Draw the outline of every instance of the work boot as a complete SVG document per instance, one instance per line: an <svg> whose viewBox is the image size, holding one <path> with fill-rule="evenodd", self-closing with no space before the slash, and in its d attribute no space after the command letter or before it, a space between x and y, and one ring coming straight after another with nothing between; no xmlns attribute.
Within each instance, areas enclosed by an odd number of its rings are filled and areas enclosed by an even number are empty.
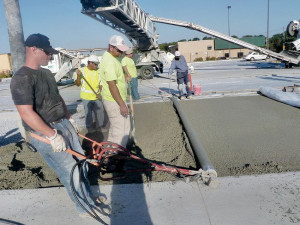
<svg viewBox="0 0 300 225"><path fill-rule="evenodd" d="M190 94L188 97L187 95L187 99L192 99L192 96Z"/></svg>
<svg viewBox="0 0 300 225"><path fill-rule="evenodd" d="M182 96L181 95L180 100L184 100L184 96Z"/></svg>

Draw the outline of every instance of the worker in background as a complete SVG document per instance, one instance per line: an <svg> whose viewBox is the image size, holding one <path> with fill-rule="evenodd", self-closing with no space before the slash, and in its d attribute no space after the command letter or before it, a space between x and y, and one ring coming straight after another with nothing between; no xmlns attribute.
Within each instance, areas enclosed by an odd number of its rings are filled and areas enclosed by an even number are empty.
<svg viewBox="0 0 300 225"><path fill-rule="evenodd" d="M169 75L173 74L174 70L178 71L177 72L177 81L180 98L182 101L184 98L184 94L183 89L185 84L186 93L186 97L189 99L193 98L192 97L190 89L190 85L188 75L188 66L186 62L185 57L182 55L181 55L179 51L176 51L175 53L175 57L172 61L171 66L169 70Z"/></svg>
<svg viewBox="0 0 300 225"><path fill-rule="evenodd" d="M81 86L81 91L80 96L82 100L84 106L85 114L85 119L86 127L89 133L97 132L102 130L101 129L104 125L104 107L101 98L101 91L102 87L99 69L98 70L99 58L95 55L89 56L87 66L81 68L76 70L77 78L74 83L78 86Z"/></svg>
<svg viewBox="0 0 300 225"><path fill-rule="evenodd" d="M127 94L127 87L125 77L123 71L122 66L119 60L123 53L129 49L121 36L113 35L110 39L108 49L103 55L100 66L100 73L103 87L102 92L103 103L109 119L110 124L108 137L108 141L110 141L126 147L129 135L130 129L130 125L129 112L128 108L126 104Z"/></svg>
<svg viewBox="0 0 300 225"><path fill-rule="evenodd" d="M127 76L126 75L126 80L131 82L131 91L133 99L133 100L138 101L143 101L140 97L139 93L138 92L138 85L137 72L135 64L132 58L133 54L133 51L131 47L129 50L125 51L125 56L122 60L121 63L124 71Z"/></svg>
<svg viewBox="0 0 300 225"><path fill-rule="evenodd" d="M41 155L47 163L57 174L61 182L65 187L70 197L75 204L81 216L87 215L74 198L70 185L70 175L72 168L78 159L72 155L66 152L66 148L72 149L84 155L84 153L81 147L77 133L78 127L68 111L64 101L60 94L54 77L50 70L39 67L46 66L53 55L59 53L50 45L49 38L41 34L32 34L25 40L26 54L25 65L18 70L12 79L10 87L14 103L22 119L26 131L34 133L45 140L36 139L30 136L30 142ZM90 186L87 177L87 170L84 170L83 187L87 196L88 201L92 208L96 206L90 195ZM74 183L76 190L80 190L79 182L79 171L75 169L74 178ZM86 203L81 201L82 204L87 207ZM46 139L50 144L44 142Z"/></svg>

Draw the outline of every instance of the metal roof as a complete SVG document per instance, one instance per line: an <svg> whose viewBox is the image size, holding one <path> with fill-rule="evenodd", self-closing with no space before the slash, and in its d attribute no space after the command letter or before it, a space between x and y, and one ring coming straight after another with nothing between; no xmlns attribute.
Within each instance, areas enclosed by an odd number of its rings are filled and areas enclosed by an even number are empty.
<svg viewBox="0 0 300 225"><path fill-rule="evenodd" d="M218 39L215 39L215 50L219 50L230 49L237 49L244 48L244 47L234 44L228 42L224 40L220 39L216 38ZM260 36L256 37L247 37L239 38L239 40L241 40L251 44L255 45L259 47L264 47L266 42L266 38L263 36Z"/></svg>

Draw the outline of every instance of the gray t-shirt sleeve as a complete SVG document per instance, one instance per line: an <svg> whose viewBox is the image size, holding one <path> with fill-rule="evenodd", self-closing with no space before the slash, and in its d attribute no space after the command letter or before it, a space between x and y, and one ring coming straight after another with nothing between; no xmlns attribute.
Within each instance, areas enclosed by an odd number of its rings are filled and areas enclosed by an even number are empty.
<svg viewBox="0 0 300 225"><path fill-rule="evenodd" d="M11 82L10 86L13 102L14 100L15 105L33 105L33 96L32 77L31 77L26 74L22 74L22 75L17 73L12 79Z"/></svg>

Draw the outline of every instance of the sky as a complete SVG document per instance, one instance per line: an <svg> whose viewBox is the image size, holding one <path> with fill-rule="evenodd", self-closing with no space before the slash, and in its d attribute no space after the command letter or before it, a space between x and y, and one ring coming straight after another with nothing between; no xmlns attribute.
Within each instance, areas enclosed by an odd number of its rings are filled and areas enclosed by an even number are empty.
<svg viewBox="0 0 300 225"><path fill-rule="evenodd" d="M111 36L115 34L123 36L127 44L131 45L127 38L117 31L81 13L82 6L79 0L19 0L24 34L25 40L31 33L41 33L49 37L53 47L61 47L67 49L98 48L107 47L108 41ZM230 27L230 34L240 37L247 35L263 35L267 36L267 22L268 0L164 0L135 0L145 12L155 16L195 23L204 27L217 31L221 33L228 34L228 10L227 6L231 6L229 11ZM290 21L300 19L300 0L269 0L269 38L275 34L282 33L286 28ZM159 34L158 43L172 42L184 39L191 39L195 37L202 39L206 34L184 28L170 25L155 23L156 29ZM9 53L10 51L7 27L3 1L0 1L0 53Z"/></svg>

